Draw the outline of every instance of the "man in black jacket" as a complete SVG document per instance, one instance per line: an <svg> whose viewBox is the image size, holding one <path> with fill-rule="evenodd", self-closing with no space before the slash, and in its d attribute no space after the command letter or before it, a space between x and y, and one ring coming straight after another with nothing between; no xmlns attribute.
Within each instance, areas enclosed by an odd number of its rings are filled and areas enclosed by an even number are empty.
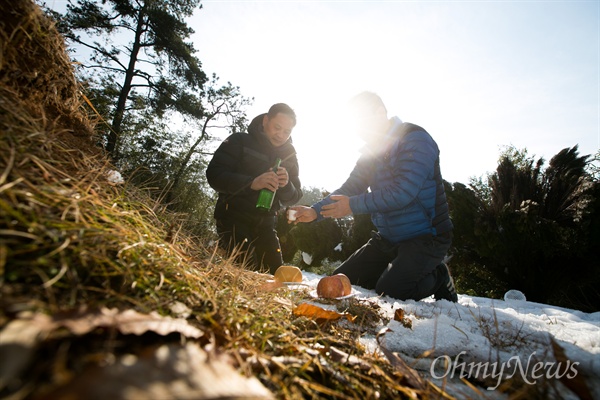
<svg viewBox="0 0 600 400"><path fill-rule="evenodd" d="M298 164L294 147L291 142L291 134L296 122L295 112L286 104L279 103L272 106L268 113L259 115L252 120L247 133L236 133L231 135L219 146L208 166L206 172L208 182L219 194L214 214L219 238L219 245L230 255L236 255L238 260L246 262L252 268L261 271L267 270L272 274L283 263L279 241L275 227L277 211L284 206L296 204L302 196ZM267 189L275 192L272 208L268 211L256 207L260 189ZM272 171L278 157L282 160L277 172Z"/></svg>

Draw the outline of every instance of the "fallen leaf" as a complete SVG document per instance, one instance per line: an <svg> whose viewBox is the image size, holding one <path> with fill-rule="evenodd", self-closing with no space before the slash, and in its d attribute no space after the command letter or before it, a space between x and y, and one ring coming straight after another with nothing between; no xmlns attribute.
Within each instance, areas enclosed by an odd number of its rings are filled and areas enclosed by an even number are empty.
<svg viewBox="0 0 600 400"><path fill-rule="evenodd" d="M405 328L412 329L412 321L405 316L405 312L402 308L399 308L395 311L394 316L394 320L400 322Z"/></svg>
<svg viewBox="0 0 600 400"><path fill-rule="evenodd" d="M398 321L402 321L404 318L404 310L400 308L396 310L394 316L394 320Z"/></svg>
<svg viewBox="0 0 600 400"><path fill-rule="evenodd" d="M303 316L315 320L319 325L328 321L335 321L341 318L345 318L352 323L356 317L346 313L337 313L339 312L324 309L318 306L306 303L301 304L293 310L293 316Z"/></svg>
<svg viewBox="0 0 600 400"><path fill-rule="evenodd" d="M44 314L36 314L30 318L24 319L16 319L8 323L0 332L0 353L2 362L0 362L0 392L15 378L20 375L33 359L37 345L51 329L52 325L51 318Z"/></svg>
<svg viewBox="0 0 600 400"><path fill-rule="evenodd" d="M83 399L94 400L117 399L129 400L146 399L195 399L199 400L212 399L274 399L273 394L265 388L257 378L253 377L248 378L243 376L232 367L228 356L209 353L193 342L182 346L173 344L164 345L138 356L129 354L120 357L115 364L105 367L94 366L87 369L75 379L39 400L60 400Z"/></svg>
<svg viewBox="0 0 600 400"><path fill-rule="evenodd" d="M117 329L123 334L130 334L141 335L149 331L162 335L166 335L177 332L186 337L193 338L198 338L203 336L203 332L188 323L185 319L162 316L156 312L152 312L149 314L143 314L131 309L123 311L116 309L111 309L103 308L97 311L85 312L65 318L54 320L55 327L64 327L68 329L73 333L77 335L83 335L99 327L109 328L112 327Z"/></svg>

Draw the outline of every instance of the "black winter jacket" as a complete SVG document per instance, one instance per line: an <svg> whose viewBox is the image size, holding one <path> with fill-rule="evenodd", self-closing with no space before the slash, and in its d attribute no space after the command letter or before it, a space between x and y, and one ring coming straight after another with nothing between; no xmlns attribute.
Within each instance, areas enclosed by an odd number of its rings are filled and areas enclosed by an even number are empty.
<svg viewBox="0 0 600 400"><path fill-rule="evenodd" d="M211 187L219 193L214 215L216 219L223 219L229 217L249 223L255 222L258 218L266 216L273 216L281 207L296 204L302 196L301 185L299 178L299 168L295 150L290 140L280 147L274 147L264 134L262 123L265 113L253 119L248 129L248 133L234 133L224 140L216 151L206 170L207 180ZM276 158L280 158L282 167L286 168L289 176L289 182L285 187L277 189L271 212L266 212L256 208L259 191L251 190L250 185L255 178L274 166Z"/></svg>

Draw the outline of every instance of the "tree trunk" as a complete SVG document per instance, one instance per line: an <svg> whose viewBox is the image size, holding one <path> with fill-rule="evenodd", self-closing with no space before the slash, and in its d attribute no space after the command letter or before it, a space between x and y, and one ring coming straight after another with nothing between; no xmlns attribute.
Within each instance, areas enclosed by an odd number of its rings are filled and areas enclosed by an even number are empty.
<svg viewBox="0 0 600 400"><path fill-rule="evenodd" d="M182 176L190 160L192 155L195 151L198 145L205 139L207 127L209 123L218 113L219 109L215 113L207 116L202 129L201 135L188 151L185 156L180 167L174 175L172 184L167 194L166 204L169 204L173 199L173 194L174 190L178 187Z"/></svg>
<svg viewBox="0 0 600 400"><path fill-rule="evenodd" d="M136 29L136 33L131 52L128 67L126 71L125 77L119 97L107 143L106 148L107 151L113 160L117 160L118 156L116 149L117 142L119 138L127 100L130 92L133 79L135 72L135 67L137 62L139 51L141 47L141 39L145 24L145 6L139 10L138 17L138 21Z"/></svg>

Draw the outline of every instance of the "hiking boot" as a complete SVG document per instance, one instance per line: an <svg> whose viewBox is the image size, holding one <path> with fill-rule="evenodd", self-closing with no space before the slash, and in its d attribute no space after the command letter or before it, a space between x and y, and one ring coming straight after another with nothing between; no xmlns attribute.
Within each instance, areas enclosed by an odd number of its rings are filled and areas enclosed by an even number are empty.
<svg viewBox="0 0 600 400"><path fill-rule="evenodd" d="M458 298L452 277L446 264L442 263L436 267L436 272L439 286L434 294L435 301L443 299L453 302L457 302Z"/></svg>

